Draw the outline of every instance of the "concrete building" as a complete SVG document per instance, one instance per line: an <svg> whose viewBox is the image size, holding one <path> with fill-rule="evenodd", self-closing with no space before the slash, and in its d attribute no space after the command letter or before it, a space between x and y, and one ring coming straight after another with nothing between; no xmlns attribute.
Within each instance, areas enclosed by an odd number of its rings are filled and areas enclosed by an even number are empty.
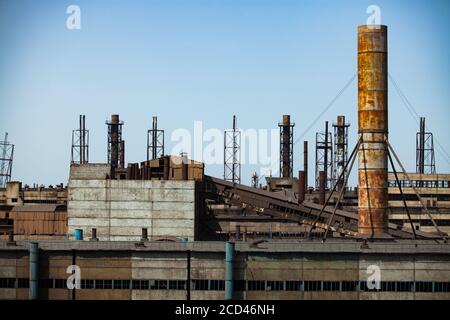
<svg viewBox="0 0 450 320"><path fill-rule="evenodd" d="M234 284L233 299L258 299L262 300L285 299L450 299L450 252L448 244L425 241L416 242L405 240L392 242L368 243L352 240L344 241L340 240L323 243L316 241L290 242L266 242L260 243L236 242L232 276ZM38 299L117 299L121 300L142 299L174 299L209 300L224 299L226 274L225 247L224 242L192 242L188 243L156 242L136 243L132 242L40 241L38 261L39 265ZM30 262L29 257L29 243L18 241L14 246L0 241L0 299L28 299ZM69 275L66 271L68 266L74 264L80 267L81 290L67 290L66 282ZM379 287L371 288L368 284L369 277L377 267L380 273Z"/></svg>
<svg viewBox="0 0 450 320"><path fill-rule="evenodd" d="M86 237L91 237L92 228L96 228L98 240L131 241L138 241L142 236L142 229L147 229L150 240L166 239L179 240L183 238L193 241L196 236L196 216L198 212L197 204L198 184L195 180L111 180L106 178L111 171L109 164L84 164L80 165L72 165L68 188L68 230L71 237L77 229L81 229Z"/></svg>

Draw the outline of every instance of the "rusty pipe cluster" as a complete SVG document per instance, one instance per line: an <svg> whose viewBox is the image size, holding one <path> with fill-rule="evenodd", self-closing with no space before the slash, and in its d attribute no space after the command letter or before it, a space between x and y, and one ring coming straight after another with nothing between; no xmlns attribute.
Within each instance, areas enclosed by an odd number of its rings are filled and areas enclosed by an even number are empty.
<svg viewBox="0 0 450 320"><path fill-rule="evenodd" d="M388 220L387 213L388 197L387 146L386 142L388 131L387 71L388 65L387 58L387 26L381 25L364 25L358 27L358 121L361 143L358 152L358 232L363 236L381 237L387 233Z"/></svg>

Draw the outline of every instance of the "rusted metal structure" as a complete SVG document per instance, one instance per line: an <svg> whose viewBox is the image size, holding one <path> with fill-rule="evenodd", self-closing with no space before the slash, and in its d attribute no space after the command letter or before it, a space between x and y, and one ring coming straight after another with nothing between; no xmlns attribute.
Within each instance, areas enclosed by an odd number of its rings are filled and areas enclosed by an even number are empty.
<svg viewBox="0 0 450 320"><path fill-rule="evenodd" d="M79 115L79 129L72 131L72 136L71 159L71 163L80 164L89 163L89 130L86 130L85 119L85 115Z"/></svg>
<svg viewBox="0 0 450 320"><path fill-rule="evenodd" d="M361 137L361 143L358 154L358 233L364 237L382 237L387 234L388 222L387 210L388 202L388 186L387 145L388 126L387 71L388 67L387 46L387 26L381 25L364 25L358 27L358 117L359 133Z"/></svg>
<svg viewBox="0 0 450 320"><path fill-rule="evenodd" d="M147 135L147 160L153 160L163 156L164 154L164 130L158 129L157 117L153 115L152 124L152 129L148 130Z"/></svg>
<svg viewBox="0 0 450 320"><path fill-rule="evenodd" d="M280 131L280 177L285 178L292 178L293 174L293 127L296 125L290 121L290 115L283 115L282 122L278 124Z"/></svg>
<svg viewBox="0 0 450 320"><path fill-rule="evenodd" d="M237 128L236 117L237 116L233 115L233 125L232 129L225 130L224 135L224 180L233 182L234 183L241 183L241 166L240 162L241 152L241 132Z"/></svg>
<svg viewBox="0 0 450 320"><path fill-rule="evenodd" d="M334 133L334 153L333 162L334 160L333 169L333 183L337 182L340 175L344 170L346 164L348 160L348 129L350 124L345 122L345 116L339 115L337 118L337 122L333 123ZM338 190L342 189L342 184L348 173L344 171L344 176L339 186L338 185Z"/></svg>
<svg viewBox="0 0 450 320"><path fill-rule="evenodd" d="M436 174L435 163L434 151L433 134L429 132L426 132L425 119L424 117L420 117L420 127L419 131L416 135L416 173L427 174Z"/></svg>
<svg viewBox="0 0 450 320"><path fill-rule="evenodd" d="M332 138L331 133L328 129L328 120L325 123L325 130L322 132L316 132L316 154L315 177L316 181L315 182L316 189L319 189L320 180L319 173L320 171L324 171L325 177L325 189L332 189L333 175L333 167Z"/></svg>
<svg viewBox="0 0 450 320"><path fill-rule="evenodd" d="M122 134L122 127L124 123L119 119L119 115L115 114L111 116L111 121L106 121L108 129L108 163L112 165L112 168L119 168L121 164L120 161L121 156Z"/></svg>
<svg viewBox="0 0 450 320"><path fill-rule="evenodd" d="M299 185L298 192L298 203L301 204L305 199L306 188L305 181L305 171L301 170L298 173L298 181L299 179L298 187Z"/></svg>
<svg viewBox="0 0 450 320"><path fill-rule="evenodd" d="M6 186L7 182L11 181L12 166L13 162L14 149L14 145L8 142L8 133L5 133L5 137L3 141L0 141L0 188L5 188Z"/></svg>

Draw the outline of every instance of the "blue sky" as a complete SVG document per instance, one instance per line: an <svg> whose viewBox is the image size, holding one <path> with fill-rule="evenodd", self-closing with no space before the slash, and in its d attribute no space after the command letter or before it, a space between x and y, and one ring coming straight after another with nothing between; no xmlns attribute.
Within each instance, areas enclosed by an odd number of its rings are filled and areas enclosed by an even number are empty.
<svg viewBox="0 0 450 320"><path fill-rule="evenodd" d="M146 158L146 131L151 125L151 117L157 114L160 127L166 130L166 150L171 150L170 133L177 128L193 129L194 120L203 120L203 127L223 130L231 125L232 114L236 114L240 128L275 129L283 114L290 114L295 124L295 139L308 127L357 70L356 49L356 27L366 23L368 5L375 4L381 8L381 23L389 26L389 71L418 113L427 118L427 125L446 152L450 153L449 102L450 66L449 57L450 1L252 1L248 0L234 1L124 1L46 1L0 0L0 134L8 130L10 139L16 146L12 178L28 183L54 184L67 181L70 160L71 130L76 128L79 114L85 114L91 135L90 162L106 162L106 120L113 113L119 113L125 122L126 162L141 162ZM415 170L415 133L418 127L390 83L389 90L389 109L390 139L408 170ZM322 129L324 120L333 121L338 114L344 114L350 122L350 145L355 144L357 128L357 87L355 81L302 139L310 142L309 164L315 163L313 149L315 132ZM66 25L66 7L76 3L81 9L81 30L67 30ZM437 172L450 172L450 159L436 150ZM294 148L294 169L299 171L303 158L300 141ZM209 175L223 176L222 165L211 165L205 170ZM251 174L257 167L243 166L242 181L249 184Z"/></svg>

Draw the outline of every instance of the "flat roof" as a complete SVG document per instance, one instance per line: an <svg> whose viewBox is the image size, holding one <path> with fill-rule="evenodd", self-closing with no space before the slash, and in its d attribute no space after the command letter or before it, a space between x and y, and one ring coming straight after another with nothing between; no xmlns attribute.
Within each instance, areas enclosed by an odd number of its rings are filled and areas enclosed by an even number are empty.
<svg viewBox="0 0 450 320"><path fill-rule="evenodd" d="M243 242L239 241L235 242L235 250L239 252L247 252L255 253L259 252L282 253L328 253L332 254L345 253L382 254L439 254L450 255L450 243L444 243L443 241L427 240L404 240L367 242L352 240L330 239L325 242L319 240L289 241L268 241L264 240ZM44 240L40 241L36 240L30 241L16 241L16 245L8 245L6 241L0 241L0 251L19 251L28 250L29 242L38 242L41 249L45 251L69 251L73 250L82 251L124 251L137 252L141 251L172 252L184 252L188 251L199 252L216 252L220 253L225 252L225 242L221 241L198 241L183 243L179 242L157 241L140 242L126 241L106 241Z"/></svg>

